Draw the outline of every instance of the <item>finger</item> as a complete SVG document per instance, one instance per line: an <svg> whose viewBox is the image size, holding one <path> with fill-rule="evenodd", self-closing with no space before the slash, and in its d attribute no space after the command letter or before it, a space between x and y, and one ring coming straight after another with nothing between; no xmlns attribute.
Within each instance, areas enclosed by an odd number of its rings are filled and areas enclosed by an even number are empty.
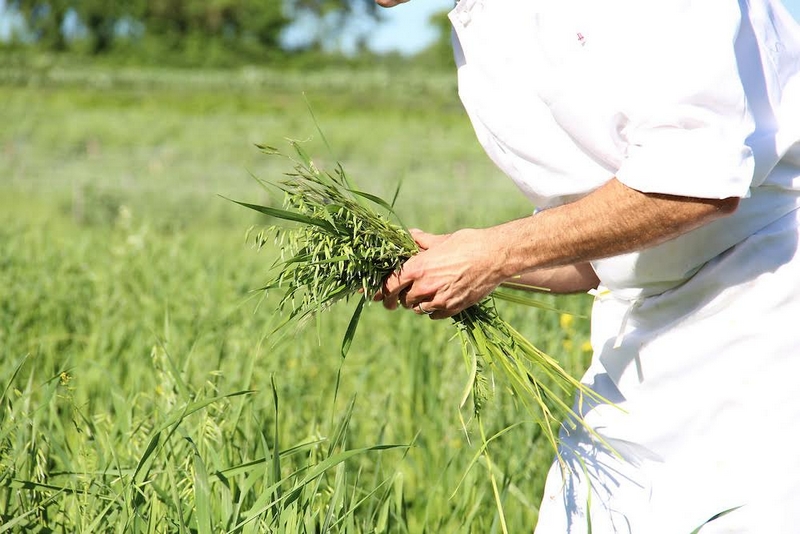
<svg viewBox="0 0 800 534"><path fill-rule="evenodd" d="M408 296L409 288L407 287L399 292L398 297L398 301L403 307L407 308L411 308L414 306L408 300Z"/></svg>
<svg viewBox="0 0 800 534"><path fill-rule="evenodd" d="M438 320L447 319L452 317L462 310L455 310L451 308L448 308L444 305L438 305L434 302L424 304L424 309L430 313L427 314L430 319L434 320Z"/></svg>
<svg viewBox="0 0 800 534"><path fill-rule="evenodd" d="M410 232L414 240L421 250L426 250L437 245L446 239L449 236L428 233L418 229L411 229Z"/></svg>
<svg viewBox="0 0 800 534"><path fill-rule="evenodd" d="M400 294L412 282L401 280L401 275L398 271L388 276L384 281L382 293L384 307L390 310L396 309L398 305Z"/></svg>
<svg viewBox="0 0 800 534"><path fill-rule="evenodd" d="M424 315L433 320L441 320L450 318L459 313L452 310L440 309L434 308L432 303L429 302L423 303L414 307L413 311L419 315Z"/></svg>
<svg viewBox="0 0 800 534"><path fill-rule="evenodd" d="M381 301L385 309L389 310L393 310L397 309L399 303L398 302L397 298L385 297Z"/></svg>
<svg viewBox="0 0 800 534"><path fill-rule="evenodd" d="M405 308L412 309L418 306L422 303L426 303L426 308L428 303L436 297L435 291L429 290L423 290L422 282L417 282L408 285L397 295L400 302Z"/></svg>
<svg viewBox="0 0 800 534"><path fill-rule="evenodd" d="M416 304L411 308L416 314L421 315L433 315L436 311L431 305L430 301L425 301Z"/></svg>

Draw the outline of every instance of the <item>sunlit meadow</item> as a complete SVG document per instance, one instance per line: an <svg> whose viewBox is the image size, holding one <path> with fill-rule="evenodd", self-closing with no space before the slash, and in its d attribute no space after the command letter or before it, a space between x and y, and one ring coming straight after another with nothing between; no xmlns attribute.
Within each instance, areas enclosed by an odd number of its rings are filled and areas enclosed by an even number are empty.
<svg viewBox="0 0 800 534"><path fill-rule="evenodd" d="M481 152L457 99L453 73L389 70L281 72L252 68L226 72L122 69L43 61L39 64L4 66L0 85L0 532L431 532L500 532L504 522L510 532L531 531L552 451L534 422L500 384L481 417L489 443L485 450L471 411L458 408L468 373L449 324L368 305L346 360L339 348L355 303L344 302L302 328L275 331L279 296L259 293L275 257L269 246L257 251L244 235L270 222L222 197L279 205L251 177L272 178L288 170L280 159L266 157L253 145L300 138L322 163L339 160L362 188L388 197L402 181L396 208L407 224L436 232L485 225L528 214L532 208ZM541 297L563 313L499 303L504 318L578 377L587 362L588 296ZM334 153L319 140L306 104L311 103Z"/></svg>

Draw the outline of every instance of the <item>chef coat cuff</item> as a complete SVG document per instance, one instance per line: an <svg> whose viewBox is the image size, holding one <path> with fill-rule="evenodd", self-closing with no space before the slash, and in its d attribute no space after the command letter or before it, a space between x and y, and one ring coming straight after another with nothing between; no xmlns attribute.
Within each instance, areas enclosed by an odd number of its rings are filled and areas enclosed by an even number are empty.
<svg viewBox="0 0 800 534"><path fill-rule="evenodd" d="M628 145L627 155L615 176L619 181L629 187L645 193L654 193L702 198L717 199L732 197L746 198L752 181L754 169L753 151L746 145L728 142L710 128L686 129L665 127L648 131L646 143Z"/></svg>

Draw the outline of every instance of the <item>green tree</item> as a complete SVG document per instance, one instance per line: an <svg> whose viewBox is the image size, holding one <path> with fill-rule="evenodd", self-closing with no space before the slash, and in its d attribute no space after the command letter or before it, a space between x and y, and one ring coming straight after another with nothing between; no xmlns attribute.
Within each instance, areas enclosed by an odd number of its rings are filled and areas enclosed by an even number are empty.
<svg viewBox="0 0 800 534"><path fill-rule="evenodd" d="M18 2L12 5L17 8L24 17L34 40L42 46L51 50L62 51L67 48L65 36L62 30L62 24L72 3L70 0L50 0L46 2Z"/></svg>
<svg viewBox="0 0 800 534"><path fill-rule="evenodd" d="M90 49L94 53L103 53L109 51L114 46L114 41L117 36L117 24L126 17L132 20L137 19L141 12L141 5L145 2L134 0L126 2L121 2L114 0L80 0L71 7L85 26L91 43Z"/></svg>
<svg viewBox="0 0 800 534"><path fill-rule="evenodd" d="M437 34L437 38L434 43L418 55L415 59L415 64L422 64L431 68L442 69L450 69L454 68L454 59L452 41L452 26L447 16L448 10L432 14L429 22L434 28Z"/></svg>
<svg viewBox="0 0 800 534"><path fill-rule="evenodd" d="M195 38L198 42L224 44L230 47L243 47L278 48L282 31L293 21L293 16L310 13L320 19L340 21L356 12L375 14L376 10L372 0L234 0L128 0L124 2L117 0L31 0L14 4L24 16L37 44L45 48L60 51L69 47L62 28L69 11L75 12L91 43L90 51L99 54L111 50L119 36L119 22L127 20L141 25L147 38L162 41L167 49L180 51L187 39ZM325 35L320 33L319 38L324 39Z"/></svg>

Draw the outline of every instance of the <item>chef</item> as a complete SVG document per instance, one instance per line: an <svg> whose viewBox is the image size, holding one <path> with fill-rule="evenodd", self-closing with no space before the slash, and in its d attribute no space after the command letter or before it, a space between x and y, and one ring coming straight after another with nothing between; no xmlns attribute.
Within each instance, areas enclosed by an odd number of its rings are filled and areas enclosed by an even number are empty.
<svg viewBox="0 0 800 534"><path fill-rule="evenodd" d="M559 456L549 471L536 534L584 533L687 534L702 526L702 533L800 533L800 455L793 451L800 435L800 252L800 28L778 0L705 1L593 0L460 0L451 13L460 96L486 154L514 181L537 209L533 215L492 227L461 229L448 235L414 234L422 250L387 280L380 297L389 310L402 306L437 320L453 316L510 280L565 293L593 291L592 363L582 380L610 403L575 403L589 431L564 425ZM385 8L404 2L377 0Z"/></svg>

